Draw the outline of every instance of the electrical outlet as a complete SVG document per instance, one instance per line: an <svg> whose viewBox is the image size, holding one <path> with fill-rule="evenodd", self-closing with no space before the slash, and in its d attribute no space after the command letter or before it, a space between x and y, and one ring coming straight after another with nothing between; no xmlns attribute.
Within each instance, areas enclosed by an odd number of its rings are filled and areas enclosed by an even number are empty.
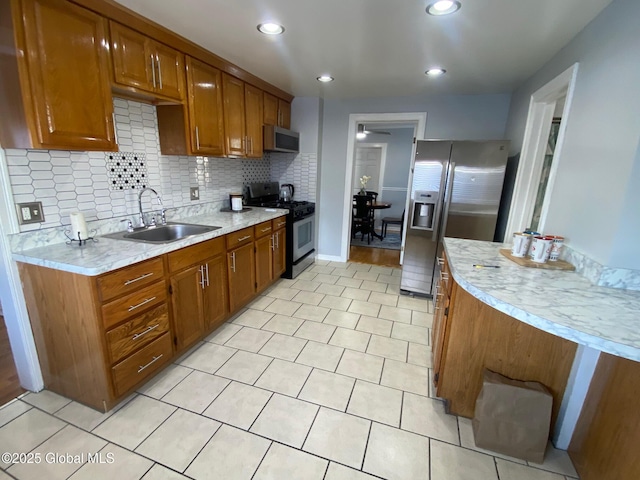
<svg viewBox="0 0 640 480"><path fill-rule="evenodd" d="M44 215L42 209L42 202L33 202L31 203L21 203L17 204L18 216L19 222L22 226L22 224L27 224L44 222Z"/></svg>
<svg viewBox="0 0 640 480"><path fill-rule="evenodd" d="M190 199L193 200L199 200L199 187L190 187Z"/></svg>

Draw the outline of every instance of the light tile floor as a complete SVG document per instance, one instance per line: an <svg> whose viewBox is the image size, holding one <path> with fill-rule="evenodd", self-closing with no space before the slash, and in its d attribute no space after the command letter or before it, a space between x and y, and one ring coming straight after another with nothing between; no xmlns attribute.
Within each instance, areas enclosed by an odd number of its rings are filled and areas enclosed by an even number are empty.
<svg viewBox="0 0 640 480"><path fill-rule="evenodd" d="M177 480L182 479L289 479L364 480L377 478L411 480L565 480L578 477L566 452L549 447L544 464L536 465L475 448L470 420L445 414L442 401L434 397L430 383L431 367L430 329L432 324L431 305L426 300L398 295L400 270L359 264L317 262L295 280L281 280L253 301L249 306L106 415L47 391L26 395L0 409L0 452L32 453L41 463L13 465L0 462L0 478L41 479ZM87 463L87 454L97 455L103 463Z"/></svg>

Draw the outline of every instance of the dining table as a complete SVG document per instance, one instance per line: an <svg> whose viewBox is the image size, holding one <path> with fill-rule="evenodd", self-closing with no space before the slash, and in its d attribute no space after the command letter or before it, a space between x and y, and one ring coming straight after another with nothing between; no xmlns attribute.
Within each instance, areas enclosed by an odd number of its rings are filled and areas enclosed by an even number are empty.
<svg viewBox="0 0 640 480"><path fill-rule="evenodd" d="M390 203L374 201L370 205L373 210L381 210L390 208L393 205ZM378 238L382 241L384 237L380 234L376 233L375 226L375 217L374 220L372 234L373 236Z"/></svg>

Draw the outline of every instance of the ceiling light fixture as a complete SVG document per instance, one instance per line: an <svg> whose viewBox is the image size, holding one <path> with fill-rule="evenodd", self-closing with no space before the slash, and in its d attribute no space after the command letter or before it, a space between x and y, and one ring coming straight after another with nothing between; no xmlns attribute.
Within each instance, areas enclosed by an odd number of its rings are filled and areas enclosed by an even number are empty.
<svg viewBox="0 0 640 480"><path fill-rule="evenodd" d="M365 132L365 128L363 124L359 124L357 127L357 131L356 138L360 140L366 138L367 134Z"/></svg>
<svg viewBox="0 0 640 480"><path fill-rule="evenodd" d="M461 8L461 3L457 1L445 0L440 0L428 5L426 9L426 12L431 15L436 16L448 15L453 13L457 11Z"/></svg>
<svg viewBox="0 0 640 480"><path fill-rule="evenodd" d="M317 76L317 80L321 82L326 83L330 82L334 80L334 77L333 77L329 75L325 74L318 77Z"/></svg>
<svg viewBox="0 0 640 480"><path fill-rule="evenodd" d="M282 34L285 30L283 26L275 23L262 23L257 26L258 31L264 34L271 35L277 35Z"/></svg>
<svg viewBox="0 0 640 480"><path fill-rule="evenodd" d="M446 73L446 70L438 67L434 68L431 68L426 71L425 70L425 75L437 77L435 76L440 76Z"/></svg>

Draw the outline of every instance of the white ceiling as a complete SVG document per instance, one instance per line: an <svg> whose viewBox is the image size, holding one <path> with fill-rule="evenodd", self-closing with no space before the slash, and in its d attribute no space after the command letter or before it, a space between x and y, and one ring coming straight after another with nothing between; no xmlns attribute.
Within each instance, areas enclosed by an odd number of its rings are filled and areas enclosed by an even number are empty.
<svg viewBox="0 0 640 480"><path fill-rule="evenodd" d="M295 96L321 96L329 98L396 96L442 93L507 93L516 88L550 59L613 0L461 0L462 8L455 14L443 18L425 14L427 0L116 0L122 4L179 34ZM285 25L285 34L275 37L261 35L256 28L258 23L274 21ZM435 64L447 69L447 74L439 78L427 78L423 72ZM315 77L327 72L336 78L331 84L320 84Z"/></svg>

